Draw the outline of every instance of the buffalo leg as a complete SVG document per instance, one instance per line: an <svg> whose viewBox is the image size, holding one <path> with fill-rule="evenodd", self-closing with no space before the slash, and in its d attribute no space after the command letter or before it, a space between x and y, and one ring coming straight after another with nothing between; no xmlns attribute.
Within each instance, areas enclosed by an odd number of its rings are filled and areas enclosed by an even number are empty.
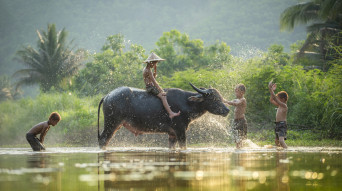
<svg viewBox="0 0 342 191"><path fill-rule="evenodd" d="M186 140L185 127L184 130L179 131L178 129L177 136L177 140L180 148L182 149L186 149Z"/></svg>
<svg viewBox="0 0 342 191"><path fill-rule="evenodd" d="M118 129L121 127L121 122L114 120L114 117L105 117L104 124L104 129L100 136L99 141L99 145L101 149L105 149L105 148L108 144L110 140Z"/></svg>
<svg viewBox="0 0 342 191"><path fill-rule="evenodd" d="M176 141L176 135L174 134L169 134L169 149L174 150L175 150L176 146L177 139Z"/></svg>

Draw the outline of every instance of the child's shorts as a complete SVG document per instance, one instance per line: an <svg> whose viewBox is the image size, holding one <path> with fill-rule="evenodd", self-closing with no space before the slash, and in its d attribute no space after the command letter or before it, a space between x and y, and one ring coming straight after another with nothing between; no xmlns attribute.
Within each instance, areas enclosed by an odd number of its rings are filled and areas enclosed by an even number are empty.
<svg viewBox="0 0 342 191"><path fill-rule="evenodd" d="M157 88L157 87L151 85L147 85L149 86L146 86L146 90L147 92L152 94L156 96L160 93L158 89Z"/></svg>
<svg viewBox="0 0 342 191"><path fill-rule="evenodd" d="M34 134L30 133L27 133L26 136L27 141L28 141L31 146L31 147L33 150L34 151L38 151L45 150L45 148Z"/></svg>
<svg viewBox="0 0 342 191"><path fill-rule="evenodd" d="M276 125L275 130L276 139L279 140L279 137L284 137L284 140L287 140L286 136L287 134L287 126L286 121L282 121L278 122L275 122Z"/></svg>
<svg viewBox="0 0 342 191"><path fill-rule="evenodd" d="M243 140L247 139L247 122L245 118L240 118L242 119L234 119L233 127L232 128L232 132L235 143L238 143L242 141Z"/></svg>

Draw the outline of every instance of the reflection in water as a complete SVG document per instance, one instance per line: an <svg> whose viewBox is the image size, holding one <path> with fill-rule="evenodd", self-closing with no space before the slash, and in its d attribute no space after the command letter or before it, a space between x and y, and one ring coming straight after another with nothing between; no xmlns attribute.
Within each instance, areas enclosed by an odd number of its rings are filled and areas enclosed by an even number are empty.
<svg viewBox="0 0 342 191"><path fill-rule="evenodd" d="M40 153L36 152L38 153L33 153L32 155L28 155L27 158L27 167L30 168L44 168L46 167L46 163L47 159L49 156L44 153Z"/></svg>
<svg viewBox="0 0 342 191"><path fill-rule="evenodd" d="M153 149L139 148L128 149L121 148L109 151L90 150L87 154L83 148L80 153L75 152L59 153L61 152L49 153L45 152L24 154L20 155L0 154L0 190L136 190L242 190L335 190L339 190L342 186L341 180L342 176L341 169L342 151L305 152L296 150L278 151L259 148L235 150L234 148L228 149L205 148L171 152L167 149L157 148Z"/></svg>
<svg viewBox="0 0 342 191"><path fill-rule="evenodd" d="M125 188L149 188L153 190L160 188L165 188L174 189L178 188L205 189L219 189L234 188L234 190L242 190L261 189L266 185L272 185L273 189L278 190L289 190L288 160L285 152L277 152L275 159L273 154L258 154L246 152L222 153L184 153L180 152L160 153L107 153L99 154L102 162L99 166L99 181L104 181L105 190Z"/></svg>
<svg viewBox="0 0 342 191"><path fill-rule="evenodd" d="M28 155L27 159L27 163L28 173L31 173L31 181L34 183L40 184L39 189L45 188L44 189L48 190L49 187L51 187L50 183L54 186L56 190L61 190L61 179L62 174L59 168L54 167L49 164L50 155L43 153L36 152L31 155Z"/></svg>
<svg viewBox="0 0 342 191"><path fill-rule="evenodd" d="M248 153L237 153L233 155L232 160L232 166L235 166L235 168L232 172L234 182L233 186L240 189L237 190L246 190L246 183L248 178L248 174L247 176L243 176L247 174L245 173L243 173L248 164L246 163L249 161L245 160L248 158Z"/></svg>
<svg viewBox="0 0 342 191"><path fill-rule="evenodd" d="M277 182L275 190L289 191L290 190L289 183L290 179L289 174L289 165L290 161L287 157L287 153L285 152L276 152L276 182Z"/></svg>
<svg viewBox="0 0 342 191"><path fill-rule="evenodd" d="M102 168L107 178L104 181L104 186L107 190L111 190L108 188L147 188L154 189L166 186L170 188L176 187L188 187L190 181L183 177L189 172L191 167L187 162L186 154L180 153L139 153L103 153L103 159Z"/></svg>

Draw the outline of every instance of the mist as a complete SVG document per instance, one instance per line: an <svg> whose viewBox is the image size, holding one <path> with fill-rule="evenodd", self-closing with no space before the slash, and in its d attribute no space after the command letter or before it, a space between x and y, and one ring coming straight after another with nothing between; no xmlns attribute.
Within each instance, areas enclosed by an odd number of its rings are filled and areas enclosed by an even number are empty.
<svg viewBox="0 0 342 191"><path fill-rule="evenodd" d="M175 29L187 34L194 39L202 39L206 45L215 43L217 41L225 41L231 48L231 54L249 56L244 53L253 50L264 50L272 44L283 44L286 51L289 51L289 46L298 40L305 39L306 34L304 27L300 27L293 32L279 32L279 15L286 8L297 3L297 0L262 0L258 1L246 0L219 0L213 1L209 0L165 1L150 0L138 1L134 0L120 1L116 0L110 1L81 0L83 1L69 0L50 1L42 0L0 0L0 35L4 38L0 38L0 75L11 75L17 70L25 67L14 59L16 52L20 47L30 45L35 47L37 39L36 31L45 29L48 24L55 23L58 31L65 28L68 33L68 39L72 39L75 48L83 48L93 53L98 52L108 36L119 33L123 34L127 39L136 44L142 45L148 52L156 47L156 43L163 33Z"/></svg>

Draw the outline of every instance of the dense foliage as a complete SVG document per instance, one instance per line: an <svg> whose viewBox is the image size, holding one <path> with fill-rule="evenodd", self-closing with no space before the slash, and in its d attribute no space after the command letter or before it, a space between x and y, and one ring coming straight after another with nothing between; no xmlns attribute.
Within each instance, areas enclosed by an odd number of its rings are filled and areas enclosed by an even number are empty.
<svg viewBox="0 0 342 191"><path fill-rule="evenodd" d="M289 95L288 107L289 140L301 140L305 135L307 139L318 140L327 138L342 139L342 95L342 63L340 59L335 59L328 73L320 70L305 70L301 64L293 61L294 53L285 53L281 45L273 45L259 56L249 59L243 59L229 55L229 46L222 42L207 46L200 40L193 40L188 36L175 30L163 34L157 43L158 47L155 51L162 57L171 60L159 63L160 69L157 78L163 88L174 87L192 91L187 82L191 82L200 87L216 87L226 99L234 99L234 86L239 83L244 83L247 88L246 97L248 105L246 114L249 125L249 134L252 140L273 142L274 137L272 128L275 117L275 109L269 102L268 82L273 79L278 85L276 91L286 90ZM96 130L97 108L99 100L111 90L122 85L143 88L142 76L143 62L148 55L143 47L125 42L123 34L116 34L108 37L102 51L94 55L92 60L82 67L79 73L73 77L71 84L63 89L57 89L41 94L35 98L26 98L14 101L8 100L0 103L0 144L25 143L24 134L35 124L46 119L52 111L58 111L62 117L61 123L51 130L46 140L57 143L91 145L96 145ZM188 139L190 143L201 143L210 142L214 144L225 143L232 139L224 133L229 127L232 111L228 118L206 115L197 122L192 124L188 133ZM160 135L147 135L135 137L126 130L121 129L117 134L114 141L116 145L123 143L142 143L145 139L148 145L161 142L167 144L167 137ZM297 133L302 130L309 130L311 137L304 133ZM166 68L171 64L174 68ZM340 51L340 46L335 48ZM184 66L179 64L184 62Z"/></svg>
<svg viewBox="0 0 342 191"><path fill-rule="evenodd" d="M310 0L306 2L299 3L288 8L281 14L280 20L281 28L286 29L292 30L296 25L301 24L308 24L307 29L308 33L307 38L305 42L299 50L298 57L310 57L314 56L321 59L321 62L316 63L319 67L325 71L327 71L331 65L327 61L335 60L337 58L341 58L339 54L336 54L335 49L330 46L331 43L337 46L342 45L342 37L341 33L342 25L342 0Z"/></svg>
<svg viewBox="0 0 342 191"><path fill-rule="evenodd" d="M138 45L126 43L124 40L123 35L117 34L107 38L106 44L102 47L102 52L94 55L94 60L86 64L85 68L74 78L74 85L70 88L83 95L87 96L92 95L104 94L120 86L134 86L139 88L143 88L143 82L141 81L142 61L145 56L143 47Z"/></svg>
<svg viewBox="0 0 342 191"><path fill-rule="evenodd" d="M56 111L62 115L62 121L48 133L46 140L53 144L96 145L96 128L98 104L101 98L114 89L121 86L129 86L143 89L142 69L146 66L143 62L152 51L166 60L159 63L157 80L163 88L178 88L193 91L188 82L200 87L213 87L219 90L224 98L228 100L234 99L234 89L237 83L244 83L247 88L246 94L247 104L248 138L262 144L272 144L274 137L274 124L276 109L269 102L269 93L267 85L271 80L277 84L277 91L285 91L289 94L288 107L288 139L298 145L308 145L307 141L315 142L326 139L335 140L342 140L342 89L341 0L311 0L295 5L291 2L262 0L258 1L202 1L198 3L191 0L183 2L156 2L147 6L146 1L126 1L119 4L114 3L90 1L80 7L72 6L74 11L81 10L83 19L91 15L93 19L87 19L87 23L93 23L91 32L98 34L93 25L103 21L108 26L104 18L108 18L114 22L113 26L101 30L101 36L108 36L100 50L95 53L85 62L81 63L83 52L73 52L66 42L66 30L57 32L54 24L48 26L48 31L38 31L37 49L30 46L17 50L17 58L29 67L25 69L20 68L15 75L20 77L18 85L39 84L40 92L38 96L18 99L20 92L11 82L8 76L0 76L0 145L26 144L24 137L26 132L38 122L46 120L51 112ZM228 145L232 140L229 131L233 117L232 111L227 118L207 114L191 124L187 136L188 143L195 144ZM137 137L123 128L116 135L112 142L117 146L135 144L167 146L167 135L142 135ZM307 39L292 44L290 53L284 52L284 45L289 46L293 41L276 35L271 31L279 26L275 16L284 9L285 4L289 7L280 15L280 27L293 29L296 24L308 24ZM9 66L12 51L21 35L17 35L15 40L10 37L1 39L0 43L7 42L13 42L5 52L2 45L0 56L1 70ZM86 43L86 48L92 50L97 49L99 41L94 46L94 39L83 26L88 26L82 22L77 22L82 23L81 32L72 31ZM244 51L244 55L235 54L231 46L246 42L253 46L260 45L265 51L253 48ZM22 26L10 17L1 23L0 32L12 31L11 26ZM19 2L15 1L3 3L0 9L0 15L6 14L11 15L9 10ZM41 3L35 12L51 6L51 2ZM103 9L97 18L91 13L97 8ZM65 0L52 2L58 7L65 6ZM63 13L58 11L59 18L70 18ZM144 45L134 44L131 40L138 42ZM24 10L19 16L26 15ZM83 40L84 34L89 41ZM119 30L113 30L114 25ZM43 17L34 17L39 20ZM228 16L232 12L234 16Z"/></svg>
<svg viewBox="0 0 342 191"><path fill-rule="evenodd" d="M71 77L77 73L81 62L84 56L83 51L73 52L69 44L66 40L67 36L67 33L65 29L64 30L57 32L55 24L48 24L48 31L37 31L38 38L37 45L37 49L30 46L24 47L17 52L18 60L28 67L24 69L21 69L14 73L14 77L19 78L15 85L17 86L39 84L42 91L45 92L49 90L53 87L60 88L61 82Z"/></svg>

